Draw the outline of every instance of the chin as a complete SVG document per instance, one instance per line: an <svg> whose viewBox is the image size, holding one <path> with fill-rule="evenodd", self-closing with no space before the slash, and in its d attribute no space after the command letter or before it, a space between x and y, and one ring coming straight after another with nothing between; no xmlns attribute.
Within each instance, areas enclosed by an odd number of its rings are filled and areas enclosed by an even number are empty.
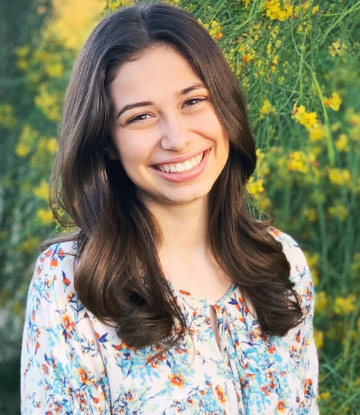
<svg viewBox="0 0 360 415"><path fill-rule="evenodd" d="M204 189L201 191L192 192L180 191L179 190L173 193L169 194L164 194L157 200L162 200L163 202L164 203L177 205L188 204L193 202L198 201L207 197L211 189L211 187L208 189Z"/></svg>

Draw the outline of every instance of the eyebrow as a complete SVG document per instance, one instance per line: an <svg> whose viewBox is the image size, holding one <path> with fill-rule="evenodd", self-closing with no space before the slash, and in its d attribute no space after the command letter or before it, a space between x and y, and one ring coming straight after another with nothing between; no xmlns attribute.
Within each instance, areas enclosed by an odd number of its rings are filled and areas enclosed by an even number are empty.
<svg viewBox="0 0 360 415"><path fill-rule="evenodd" d="M126 105L119 111L116 117L117 120L124 112L125 112L134 108L143 107L153 105L153 102L149 101L144 101L142 102L134 103ZM175 94L179 97L185 95L194 90L202 88L207 88L201 83L197 83L180 91Z"/></svg>

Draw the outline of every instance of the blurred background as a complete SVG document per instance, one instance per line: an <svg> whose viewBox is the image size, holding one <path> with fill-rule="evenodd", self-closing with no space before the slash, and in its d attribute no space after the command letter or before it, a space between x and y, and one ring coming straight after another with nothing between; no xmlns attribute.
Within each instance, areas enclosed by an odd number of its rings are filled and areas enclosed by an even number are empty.
<svg viewBox="0 0 360 415"><path fill-rule="evenodd" d="M316 295L315 338L320 358L319 403L322 415L360 414L360 175L360 1L350 0L268 0L166 0L194 13L220 46L246 95L252 127L258 150L258 167L248 186L258 218L275 216L275 226L294 237L305 252L313 277ZM20 351L27 292L41 241L62 230L56 226L48 205L48 181L57 147L57 136L64 95L74 61L87 36L104 14L135 2L116 0L1 0L0 5L0 383L0 415L20 414Z"/></svg>

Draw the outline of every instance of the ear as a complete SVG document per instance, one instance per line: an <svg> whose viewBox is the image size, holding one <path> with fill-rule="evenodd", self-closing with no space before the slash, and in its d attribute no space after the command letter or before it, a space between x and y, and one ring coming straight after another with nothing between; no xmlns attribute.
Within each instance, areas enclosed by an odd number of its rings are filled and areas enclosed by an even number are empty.
<svg viewBox="0 0 360 415"><path fill-rule="evenodd" d="M114 160L119 160L119 156L116 150L113 146L112 144L106 144L104 150L106 155L109 159Z"/></svg>

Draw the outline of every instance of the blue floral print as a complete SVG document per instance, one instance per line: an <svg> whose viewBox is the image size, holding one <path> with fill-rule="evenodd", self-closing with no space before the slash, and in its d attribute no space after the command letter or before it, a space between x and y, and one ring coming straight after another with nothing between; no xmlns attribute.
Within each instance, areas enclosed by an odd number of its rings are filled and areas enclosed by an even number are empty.
<svg viewBox="0 0 360 415"><path fill-rule="evenodd" d="M215 302L200 298L178 288L169 282L173 294L185 317L188 331L177 344L165 353L161 353L161 345L154 345L137 350L118 338L114 327L103 324L81 304L74 289L74 260L76 253L76 243L69 242L54 244L39 257L29 289L24 327L21 364L21 407L23 415L100 414L154 414L165 415L186 414L227 415L231 414L248 415L317 415L317 386L318 362L313 336L314 291L310 273L303 253L292 238L274 228L269 228L269 232L282 243L284 252L291 266L290 278L295 284L305 318L299 326L289 331L285 337L270 336L262 332L250 305L246 304L237 286L233 285L221 299ZM210 319L210 307L215 310L220 340L220 347L215 338Z"/></svg>

